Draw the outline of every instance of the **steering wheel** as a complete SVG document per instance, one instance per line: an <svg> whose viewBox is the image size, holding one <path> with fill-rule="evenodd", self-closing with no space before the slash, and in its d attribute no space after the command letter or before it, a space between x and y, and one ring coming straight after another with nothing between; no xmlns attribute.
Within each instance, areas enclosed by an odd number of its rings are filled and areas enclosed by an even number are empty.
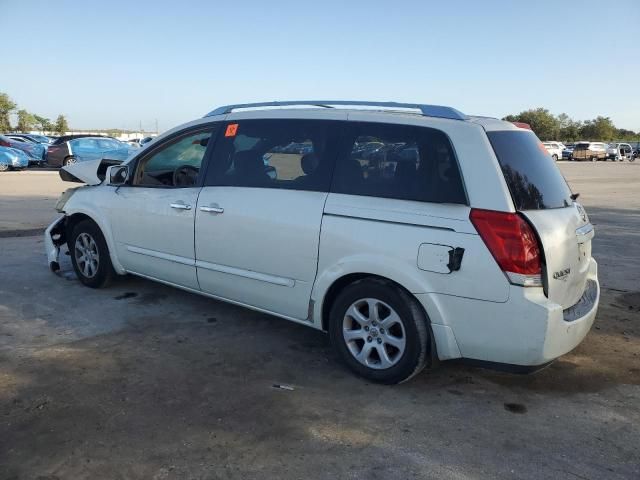
<svg viewBox="0 0 640 480"><path fill-rule="evenodd" d="M173 186L193 186L196 182L197 177L199 173L199 168L189 165L183 165L176 168L173 173Z"/></svg>

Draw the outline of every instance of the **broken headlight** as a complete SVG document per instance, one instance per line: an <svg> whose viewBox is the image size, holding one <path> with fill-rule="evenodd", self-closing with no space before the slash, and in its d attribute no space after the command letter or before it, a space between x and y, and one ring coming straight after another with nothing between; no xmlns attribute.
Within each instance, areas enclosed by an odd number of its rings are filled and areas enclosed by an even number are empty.
<svg viewBox="0 0 640 480"><path fill-rule="evenodd" d="M56 211L62 213L66 204L73 194L74 194L78 187L74 188L70 188L63 192L63 193L59 198L55 206Z"/></svg>

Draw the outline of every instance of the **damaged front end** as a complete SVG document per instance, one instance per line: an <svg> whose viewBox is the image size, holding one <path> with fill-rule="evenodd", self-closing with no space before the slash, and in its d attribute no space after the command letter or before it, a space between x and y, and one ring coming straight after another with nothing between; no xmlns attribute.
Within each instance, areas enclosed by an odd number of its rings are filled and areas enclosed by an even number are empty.
<svg viewBox="0 0 640 480"><path fill-rule="evenodd" d="M87 185L68 189L61 195L57 202L55 207L58 212L64 215L56 220L45 230L44 241L47 258L50 269L54 272L60 271L59 255L61 246L67 242L67 232L69 224L69 218L65 212L65 206L71 197L78 191L87 187L100 185L104 181L108 167L124 163L119 160L104 159L80 162L63 167L59 170L59 174L62 180L71 182L84 183Z"/></svg>
<svg viewBox="0 0 640 480"><path fill-rule="evenodd" d="M67 218L66 216L62 216L55 221L46 229L44 237L45 248L49 267L54 273L60 270L59 258L60 247L66 243L66 226Z"/></svg>
<svg viewBox="0 0 640 480"><path fill-rule="evenodd" d="M99 185L104 181L107 169L111 166L122 164L124 161L104 158L99 160L87 161L75 163L67 166L62 167L59 171L60 178L64 181L82 183L89 185Z"/></svg>

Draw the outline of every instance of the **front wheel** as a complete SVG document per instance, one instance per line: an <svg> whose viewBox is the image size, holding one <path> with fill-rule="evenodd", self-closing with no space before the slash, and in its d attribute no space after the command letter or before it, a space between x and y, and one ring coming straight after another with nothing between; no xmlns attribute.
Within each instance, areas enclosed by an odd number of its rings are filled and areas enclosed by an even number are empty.
<svg viewBox="0 0 640 480"><path fill-rule="evenodd" d="M552 157L554 161L558 161L558 157L555 153L553 156L552 154Z"/></svg>
<svg viewBox="0 0 640 480"><path fill-rule="evenodd" d="M83 220L74 227L68 241L68 246L74 270L80 282L89 287L94 288L100 288L108 285L115 275L112 265L107 245L103 235L98 226L92 220Z"/></svg>
<svg viewBox="0 0 640 480"><path fill-rule="evenodd" d="M329 333L334 347L343 362L353 371L359 375L373 381L386 384L394 384L406 381L421 371L427 364L430 353L430 342L428 320L416 300L400 288L389 282L379 279L370 278L357 281L346 287L337 297L330 311Z"/></svg>
<svg viewBox="0 0 640 480"><path fill-rule="evenodd" d="M592 162L596 162L598 159L598 157L596 156L592 156L591 159Z"/></svg>

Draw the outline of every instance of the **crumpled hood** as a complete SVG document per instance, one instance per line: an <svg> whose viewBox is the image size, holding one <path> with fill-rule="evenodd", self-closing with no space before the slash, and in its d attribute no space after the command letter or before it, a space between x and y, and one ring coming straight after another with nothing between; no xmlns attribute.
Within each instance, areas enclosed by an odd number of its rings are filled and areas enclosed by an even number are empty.
<svg viewBox="0 0 640 480"><path fill-rule="evenodd" d="M100 185L104 180L108 166L118 165L124 162L120 160L106 159L98 159L100 160L84 161L78 162L61 168L59 172L61 179L65 181L84 183L88 185Z"/></svg>

